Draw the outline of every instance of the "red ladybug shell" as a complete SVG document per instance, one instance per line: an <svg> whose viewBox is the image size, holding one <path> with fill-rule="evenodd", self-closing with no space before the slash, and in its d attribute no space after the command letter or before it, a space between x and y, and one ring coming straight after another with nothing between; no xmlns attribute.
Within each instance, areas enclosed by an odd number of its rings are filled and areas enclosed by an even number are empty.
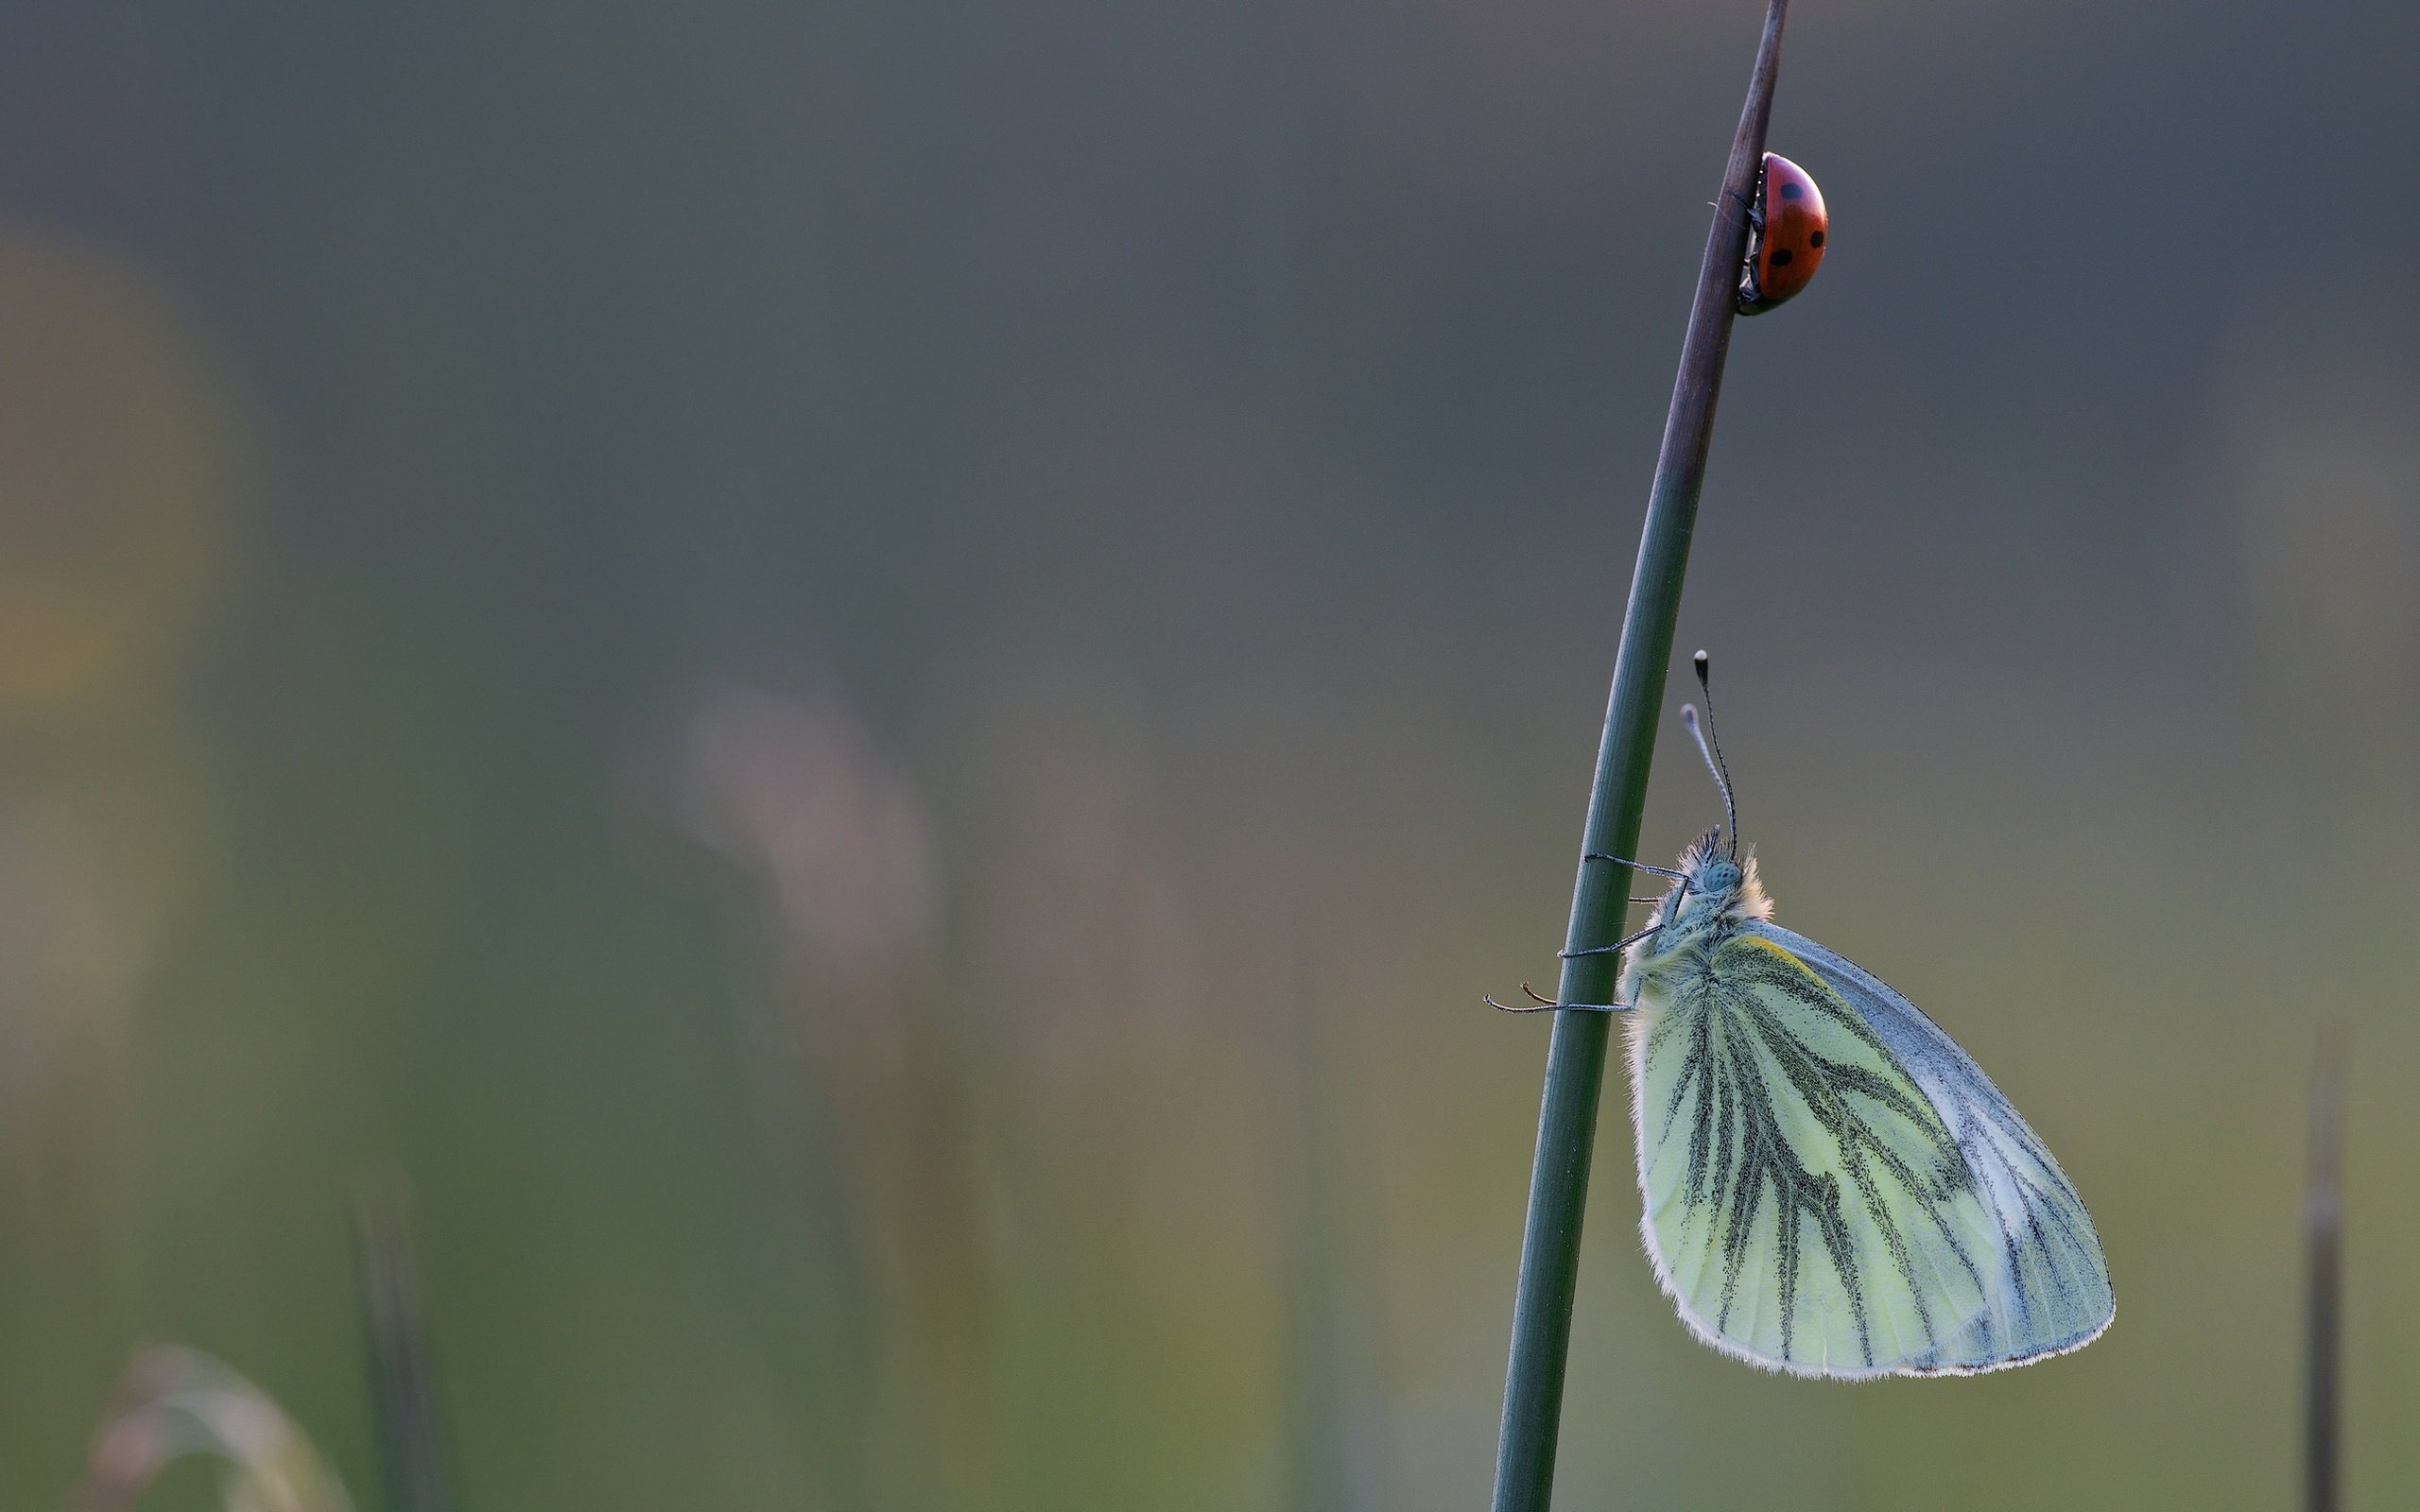
<svg viewBox="0 0 2420 1512"><path fill-rule="evenodd" d="M1821 192L1810 176L1789 159L1766 152L1755 206L1762 224L1747 261L1737 304L1740 314L1756 314L1787 301L1805 287L1821 266L1827 237L1828 218Z"/></svg>

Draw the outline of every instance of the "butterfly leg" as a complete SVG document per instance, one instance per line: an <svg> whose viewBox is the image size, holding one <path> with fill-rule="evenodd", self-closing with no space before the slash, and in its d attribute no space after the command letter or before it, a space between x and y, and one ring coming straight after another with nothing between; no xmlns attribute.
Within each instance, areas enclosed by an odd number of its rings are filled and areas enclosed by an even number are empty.
<svg viewBox="0 0 2420 1512"><path fill-rule="evenodd" d="M1661 924L1652 924L1610 945L1579 950L1564 950L1558 952L1559 957L1567 959L1577 956L1590 955L1618 952L1656 932Z"/></svg>
<svg viewBox="0 0 2420 1512"><path fill-rule="evenodd" d="M1543 997L1524 982L1522 990L1533 1000L1534 1006L1508 1005L1490 997L1483 999L1490 1006L1508 1012L1531 1012L1559 1009L1613 1013L1630 1010L1632 1004L1565 1004ZM1598 852L1586 852L1582 862L1606 862L1629 867L1634 869L1681 881L1685 890L1686 873ZM1652 925L1607 946L1558 952L1561 958L1617 953L1656 931ZM1664 901L1659 897L1631 898L1633 903L1656 903Z"/></svg>
<svg viewBox="0 0 2420 1512"><path fill-rule="evenodd" d="M1676 880L1685 880L1687 873L1599 852L1586 852L1582 858L1583 862L1601 862L1616 864L1637 870Z"/></svg>
<svg viewBox="0 0 2420 1512"><path fill-rule="evenodd" d="M1482 999L1489 1006L1510 1013L1527 1013L1557 1009L1613 1013L1630 1010L1634 1005L1616 1004L1598 1005L1560 1003L1539 994L1525 981L1522 985L1522 990L1534 1001L1534 1005L1512 1005L1497 1002L1491 996Z"/></svg>

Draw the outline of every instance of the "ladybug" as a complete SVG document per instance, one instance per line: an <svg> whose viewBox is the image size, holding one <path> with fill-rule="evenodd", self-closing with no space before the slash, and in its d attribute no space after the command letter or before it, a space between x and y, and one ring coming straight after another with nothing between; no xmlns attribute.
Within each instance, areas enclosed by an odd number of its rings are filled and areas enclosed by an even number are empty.
<svg viewBox="0 0 2420 1512"><path fill-rule="evenodd" d="M1739 315L1754 316L1789 300L1806 285L1821 265L1827 237L1828 219L1821 191L1808 174L1789 160L1770 152L1764 154L1756 198L1749 218L1754 236L1743 266L1735 307Z"/></svg>

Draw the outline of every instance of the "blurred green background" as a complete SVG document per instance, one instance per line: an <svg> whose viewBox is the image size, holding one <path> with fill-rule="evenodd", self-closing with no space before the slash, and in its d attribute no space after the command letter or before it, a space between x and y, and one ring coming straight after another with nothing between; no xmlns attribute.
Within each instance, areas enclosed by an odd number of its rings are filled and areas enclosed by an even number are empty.
<svg viewBox="0 0 2420 1512"><path fill-rule="evenodd" d="M369 1172L408 1174L464 1508L1449 1508L1485 1500L1547 1025L1485 1012L1478 994L1550 976L1618 617L1687 297L1761 10L1752 0L1369 0L329 7L216 3L10 6L0 37L0 1502L63 1508L127 1357L159 1339L209 1349L270 1390L378 1506L347 1204ZM1720 664L1726 741L1782 920L1880 971L1955 1032L2052 1143L2100 1222L2120 1302L2111 1334L2075 1358L1982 1380L1833 1387L1767 1378L1689 1341L1637 1255L1626 1122L1608 1102L1573 1352L1561 1506L2275 1507L2293 1486L2303 1088L2318 1024L2350 1027L2348 1476L2353 1505L2390 1505L2420 1474L2420 989L2398 972L2420 898L2420 317L2413 7L2270 0L1799 0L1771 141L1824 185L1832 254L1809 295L1738 330L1679 640ZM1677 730L1665 733L1645 850L1670 853L1717 813ZM211 1505L198 1473L147 1505Z"/></svg>

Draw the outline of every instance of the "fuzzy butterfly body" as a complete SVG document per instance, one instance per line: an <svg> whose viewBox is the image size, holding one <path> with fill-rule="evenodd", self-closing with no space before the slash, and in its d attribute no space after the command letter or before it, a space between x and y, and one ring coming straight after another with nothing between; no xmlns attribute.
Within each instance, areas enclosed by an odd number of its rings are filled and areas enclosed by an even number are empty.
<svg viewBox="0 0 2420 1512"><path fill-rule="evenodd" d="M1773 924L1753 864L1720 852L1712 835L1682 857L1681 876L1628 954L1620 996L1632 1006L1629 1051L1646 1248L1685 1323L1710 1346L1772 1368L1828 1378L1969 1373L2013 1366L2081 1347L2107 1326L2115 1307L2098 1238L2079 1196L2044 1144L1970 1058L1904 997L1824 947Z"/></svg>

